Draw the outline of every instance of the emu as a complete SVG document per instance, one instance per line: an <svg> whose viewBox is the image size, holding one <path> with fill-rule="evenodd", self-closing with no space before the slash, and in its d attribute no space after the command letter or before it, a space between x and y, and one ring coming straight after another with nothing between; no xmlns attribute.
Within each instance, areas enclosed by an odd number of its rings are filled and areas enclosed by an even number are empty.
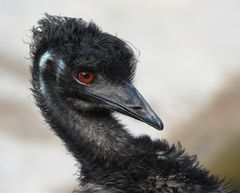
<svg viewBox="0 0 240 193"><path fill-rule="evenodd" d="M199 164L196 157L186 154L180 144L170 146L166 140L152 140L147 136L133 137L113 115L113 112L118 112L146 123L159 130L163 129L162 121L154 112L132 83L136 66L136 59L133 51L127 43L117 37L101 31L97 25L92 22L86 22L81 19L48 15L46 14L32 30L33 36L30 46L30 53L32 60L31 70L32 76L32 89L37 105L40 109L44 118L56 135L61 138L67 148L81 166L81 174L79 178L79 188L78 193L234 193L224 181L211 174Z"/></svg>

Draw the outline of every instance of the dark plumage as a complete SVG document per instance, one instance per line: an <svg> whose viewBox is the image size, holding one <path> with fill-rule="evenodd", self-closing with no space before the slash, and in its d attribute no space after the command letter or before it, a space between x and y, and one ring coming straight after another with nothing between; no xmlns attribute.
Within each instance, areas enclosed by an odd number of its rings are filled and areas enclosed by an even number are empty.
<svg viewBox="0 0 240 193"><path fill-rule="evenodd" d="M199 165L195 156L190 156L185 153L180 144L176 145L169 145L165 140L157 140L153 141L147 136L135 137L131 136L112 114L114 110L145 122L158 129L163 127L161 121L131 83L134 75L136 61L132 49L123 41L115 36L103 32L93 23L88 23L80 19L47 15L39 21L37 26L33 28L33 40L31 45L33 93L45 119L53 130L64 142L67 148L81 165L80 189L76 192L85 193L214 193L234 193L225 184Z"/></svg>

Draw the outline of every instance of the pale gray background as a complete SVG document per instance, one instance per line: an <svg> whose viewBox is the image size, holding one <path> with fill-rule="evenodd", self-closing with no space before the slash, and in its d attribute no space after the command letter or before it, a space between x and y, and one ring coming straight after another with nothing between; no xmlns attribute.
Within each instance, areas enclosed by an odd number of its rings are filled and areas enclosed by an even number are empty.
<svg viewBox="0 0 240 193"><path fill-rule="evenodd" d="M172 142L176 142L180 140L190 153L197 153L202 163L216 173L233 177L240 179L239 168L235 168L234 163L239 163L240 152L239 148L240 126L240 7L240 0L150 0L146 1L134 0L111 1L107 0L74 0L70 1L56 0L49 1L19 0L0 0L0 154L0 193L54 193L71 192L76 186L76 170L73 159L65 149L60 141L50 131L42 119L29 90L30 86L28 67L31 62L28 58L29 47L25 42L30 42L30 29L44 13L75 17L81 17L88 21L92 20L99 24L103 30L116 35L135 46L139 61L135 82L137 87L164 121L166 129L160 132L144 124L125 117L122 118L134 134L149 133L154 138L166 138ZM227 156L226 152L232 155ZM225 170L223 166L228 166ZM230 156L231 160L226 159Z"/></svg>

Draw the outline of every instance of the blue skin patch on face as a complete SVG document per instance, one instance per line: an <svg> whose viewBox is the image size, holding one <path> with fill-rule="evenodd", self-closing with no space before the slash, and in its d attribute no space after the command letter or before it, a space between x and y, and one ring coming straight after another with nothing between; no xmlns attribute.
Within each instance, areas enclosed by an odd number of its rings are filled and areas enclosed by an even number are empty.
<svg viewBox="0 0 240 193"><path fill-rule="evenodd" d="M65 68L65 62L64 64L63 60L60 59L58 62L58 65L59 69L64 70Z"/></svg>
<svg viewBox="0 0 240 193"><path fill-rule="evenodd" d="M43 80L43 72L45 71L46 67L46 63L49 58L51 58L51 53L48 51L44 53L41 58L39 63L40 73L40 81L39 79L40 85L40 92L41 90L42 94L46 94L46 88L45 84Z"/></svg>
<svg viewBox="0 0 240 193"><path fill-rule="evenodd" d="M46 69L46 64L49 59L53 59L53 55L54 56L50 51L48 51L44 53L41 58L39 63L40 75L39 81L40 83L40 89L41 93L45 95L46 93L47 92L45 83L43 79L43 74ZM58 70L59 74L61 70L64 70L66 65L65 64L62 59L58 59L57 62ZM56 78L59 79L59 77Z"/></svg>

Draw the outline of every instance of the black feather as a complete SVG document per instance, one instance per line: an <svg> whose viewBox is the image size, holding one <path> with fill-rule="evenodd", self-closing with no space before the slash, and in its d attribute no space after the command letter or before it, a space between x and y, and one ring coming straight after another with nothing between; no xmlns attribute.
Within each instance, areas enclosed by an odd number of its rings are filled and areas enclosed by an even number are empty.
<svg viewBox="0 0 240 193"><path fill-rule="evenodd" d="M46 14L46 16L39 21L37 26L33 27L32 32L33 33L32 42L30 45L30 54L34 61L38 61L41 55L48 50L52 50L61 54L62 57L72 61L79 62L78 57L83 57L87 60L93 60L99 64L100 64L106 67L99 67L98 71L103 70L108 77L116 77L113 81L121 81L127 78L131 81L134 77L136 61L132 48L125 42L115 36L102 32L98 26L92 22L88 23L81 19L67 17L53 16Z"/></svg>
<svg viewBox="0 0 240 193"><path fill-rule="evenodd" d="M170 145L164 140L151 140L148 136L136 137L131 136L112 114L112 112L102 107L98 102L89 99L77 90L77 86L72 77L74 69L79 67L90 68L102 74L108 80L107 84L117 85L124 81L132 80L135 69L135 58L132 49L123 41L115 36L103 32L93 23L88 23L80 19L47 15L39 21L37 26L33 28L33 38L31 46L31 56L33 61L32 72L32 79L33 91L37 104L50 127L64 142L67 148L81 165L80 185L78 193L234 193L223 181L212 175L200 165L195 156L189 156L180 145ZM41 59L46 52L53 53L47 57L44 65L40 66ZM63 60L66 67L61 70L57 64Z"/></svg>

